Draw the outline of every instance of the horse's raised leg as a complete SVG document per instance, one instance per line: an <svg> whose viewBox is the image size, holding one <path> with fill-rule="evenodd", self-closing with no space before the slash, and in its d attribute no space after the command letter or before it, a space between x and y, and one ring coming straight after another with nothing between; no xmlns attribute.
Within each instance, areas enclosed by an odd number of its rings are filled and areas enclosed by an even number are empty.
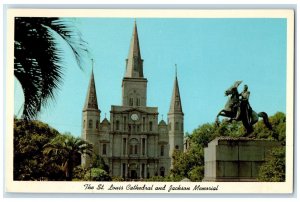
<svg viewBox="0 0 300 202"><path fill-rule="evenodd" d="M222 115L223 115L222 112L224 113L224 110L221 110L217 115L215 121L216 126L219 126L220 125L219 116Z"/></svg>

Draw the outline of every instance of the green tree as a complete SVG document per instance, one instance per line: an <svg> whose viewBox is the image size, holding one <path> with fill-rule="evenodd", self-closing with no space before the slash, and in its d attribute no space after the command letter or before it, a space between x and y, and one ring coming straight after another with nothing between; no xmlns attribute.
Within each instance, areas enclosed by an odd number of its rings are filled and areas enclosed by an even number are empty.
<svg viewBox="0 0 300 202"><path fill-rule="evenodd" d="M99 168L107 172L108 174L109 172L109 167L105 162L103 158L99 155L97 154L93 154L92 163L92 167L95 168Z"/></svg>
<svg viewBox="0 0 300 202"><path fill-rule="evenodd" d="M273 139L281 141L285 143L286 135L286 116L285 114L281 112L278 112L272 116L269 117L270 124L272 125L273 130L270 130L265 127L262 121L259 121L254 128L254 132L255 137L263 139Z"/></svg>
<svg viewBox="0 0 300 202"><path fill-rule="evenodd" d="M187 134L188 139L190 147L186 152L175 151L173 157L173 168L171 171L171 176L178 178L188 178L192 181L201 181L204 176L204 148L208 146L208 143L217 137L223 136L232 137L239 137L243 136L246 132L241 122L229 122L224 118L218 127L212 123L207 123L200 126L191 133L193 134ZM271 131L265 127L265 126L261 120L254 126L254 134L256 138L265 139L276 139L280 141L285 145L285 128L286 130L285 121L285 113L279 112L269 118L271 125L272 123L273 130ZM272 152L272 155L269 161L262 167L263 171L261 171L261 178L265 181L272 173L277 176L270 177L273 181L278 179L282 180L285 173L284 166L285 168L285 160L282 158L285 156L282 152L276 153ZM270 167L274 166L273 167L272 172L267 172Z"/></svg>
<svg viewBox="0 0 300 202"><path fill-rule="evenodd" d="M77 138L70 135L63 135L55 137L50 143L49 143L44 146L44 154L55 159L64 162L61 166L62 170L65 172L66 180L70 182L73 178L73 171L76 165L76 162L79 162L80 156L84 154L86 155L90 155L91 156L93 152L93 146L89 143L88 142L81 139L82 138Z"/></svg>
<svg viewBox="0 0 300 202"><path fill-rule="evenodd" d="M259 174L259 178L258 176L259 181L274 182L284 182L285 180L285 147L279 147L281 148L276 148L272 150L268 160L260 167Z"/></svg>
<svg viewBox="0 0 300 202"><path fill-rule="evenodd" d="M27 121L18 119L14 119L14 142L13 146L14 150L13 160L14 164L13 169L13 176L14 180L59 180L63 178L63 174L58 168L59 166L49 158L43 155L43 146L51 141L51 139L56 137L60 135L59 132L52 128L50 126L39 121Z"/></svg>
<svg viewBox="0 0 300 202"><path fill-rule="evenodd" d="M111 181L111 178L106 171L100 168L91 168L91 170L85 174L84 180L85 179L87 181Z"/></svg>
<svg viewBox="0 0 300 202"><path fill-rule="evenodd" d="M61 38L69 46L80 68L82 62L83 54L87 52L86 44L81 37L80 33L74 26L70 20L58 18L47 17L15 17L14 60L14 75L20 83L22 87L24 95L23 118L28 120L35 118L37 114L41 111L41 107L46 105L49 98L53 99L55 96L54 91L59 88L62 81L63 71L63 50L59 46Z"/></svg>

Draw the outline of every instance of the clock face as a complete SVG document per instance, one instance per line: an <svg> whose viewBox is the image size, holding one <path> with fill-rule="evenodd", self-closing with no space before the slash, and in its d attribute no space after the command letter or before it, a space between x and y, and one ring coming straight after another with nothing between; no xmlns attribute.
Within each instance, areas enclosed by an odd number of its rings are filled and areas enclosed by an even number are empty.
<svg viewBox="0 0 300 202"><path fill-rule="evenodd" d="M139 119L138 114L135 114L135 113L131 115L131 119L134 121L137 121Z"/></svg>

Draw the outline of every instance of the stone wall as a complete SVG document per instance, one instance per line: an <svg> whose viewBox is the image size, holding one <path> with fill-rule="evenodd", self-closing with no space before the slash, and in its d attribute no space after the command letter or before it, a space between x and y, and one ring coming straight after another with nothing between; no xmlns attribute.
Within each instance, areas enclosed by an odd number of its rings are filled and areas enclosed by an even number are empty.
<svg viewBox="0 0 300 202"><path fill-rule="evenodd" d="M258 174L260 165L265 162L266 158L269 154L271 148L280 146L280 142L273 141L269 140L264 140L244 138L218 137L209 143L207 149L206 147L204 151L205 165L205 172L203 181L257 181Z"/></svg>

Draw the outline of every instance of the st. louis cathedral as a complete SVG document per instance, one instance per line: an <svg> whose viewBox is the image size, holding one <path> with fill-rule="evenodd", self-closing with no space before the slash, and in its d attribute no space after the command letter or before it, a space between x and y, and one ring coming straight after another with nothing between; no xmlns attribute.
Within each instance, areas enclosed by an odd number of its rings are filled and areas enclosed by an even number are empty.
<svg viewBox="0 0 300 202"><path fill-rule="evenodd" d="M100 109L98 105L93 71L92 71L82 115L82 138L93 144L95 153L102 157L109 167L111 176L118 176L128 180L133 179L141 179L159 175L164 176L168 175L172 167L172 155L175 150L183 151L184 129L184 114L182 108L177 76L175 76L174 85L168 115L168 124L164 120L158 121L158 108L147 106L147 78L144 77L143 70L143 60L141 57L138 34L136 23L135 22L128 56L126 60L126 70L122 82L122 106L112 105L110 113L110 120L104 118L100 123ZM82 163L85 167L89 167L90 163L89 157L85 156L82 159Z"/></svg>

